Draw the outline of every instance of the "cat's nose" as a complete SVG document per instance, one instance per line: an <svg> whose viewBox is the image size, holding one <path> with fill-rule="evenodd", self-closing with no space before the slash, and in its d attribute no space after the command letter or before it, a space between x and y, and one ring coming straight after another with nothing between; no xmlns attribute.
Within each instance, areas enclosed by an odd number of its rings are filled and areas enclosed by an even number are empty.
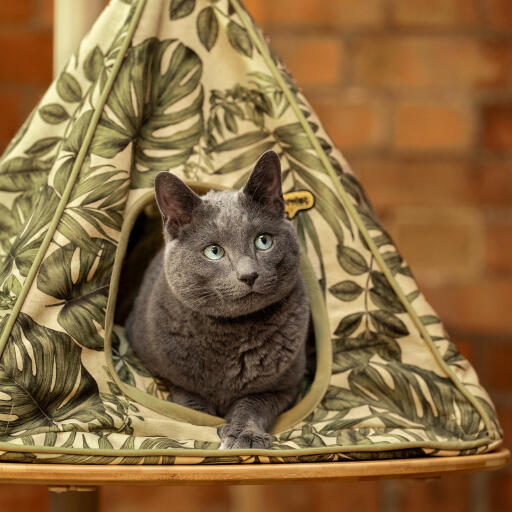
<svg viewBox="0 0 512 512"><path fill-rule="evenodd" d="M256 270L256 263L251 257L244 256L239 259L237 266L237 276L239 280L246 283L247 285L252 286L257 278L258 278L258 274Z"/></svg>
<svg viewBox="0 0 512 512"><path fill-rule="evenodd" d="M240 274L238 275L238 279L243 282L244 282L250 286L252 286L257 278L258 277L258 273L256 271L252 271L254 272Z"/></svg>

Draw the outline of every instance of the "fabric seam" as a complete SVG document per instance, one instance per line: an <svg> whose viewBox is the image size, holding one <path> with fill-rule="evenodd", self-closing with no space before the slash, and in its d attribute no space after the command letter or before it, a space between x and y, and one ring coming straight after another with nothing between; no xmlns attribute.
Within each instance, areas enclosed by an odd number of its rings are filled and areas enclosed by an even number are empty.
<svg viewBox="0 0 512 512"><path fill-rule="evenodd" d="M141 210L154 200L154 192L148 191L131 206L130 211L126 213L116 253L111 279L105 321L104 347L106 364L111 377L125 396L158 413L181 422L186 422L200 426L217 426L224 423L224 419L187 408L155 397L143 390L123 382L118 375L113 365L112 352L112 341L113 321L118 287L122 265L132 227ZM332 371L332 359L330 351L330 344L327 313L319 295L321 294L308 258L305 254L301 254L301 263L302 275L306 282L314 311L313 322L315 337L318 341L317 348L317 366L314 379L310 389L306 395L293 407L279 416L273 429L274 434L284 431L294 426L310 414L322 399L329 384ZM203 183L198 183L204 189L209 188ZM187 182L190 186L194 187L195 182ZM304 269L308 275L306 279Z"/></svg>
<svg viewBox="0 0 512 512"><path fill-rule="evenodd" d="M215 457L221 454L227 456L248 456L291 457L303 455L315 455L337 453L383 452L417 448L421 449L442 450L451 450L455 451L476 449L487 444L487 438L475 441L441 442L422 441L407 443L383 443L376 445L361 445L331 446L295 449L245 449L205 450L190 448L171 448L166 450L158 449L124 449L66 448L34 445L30 446L18 445L14 443L0 442L0 450L7 452L41 453L60 454L79 454L97 456L110 456L114 457L127 456L182 456L191 458L204 457ZM501 447L501 441L495 441L499 444L495 448Z"/></svg>

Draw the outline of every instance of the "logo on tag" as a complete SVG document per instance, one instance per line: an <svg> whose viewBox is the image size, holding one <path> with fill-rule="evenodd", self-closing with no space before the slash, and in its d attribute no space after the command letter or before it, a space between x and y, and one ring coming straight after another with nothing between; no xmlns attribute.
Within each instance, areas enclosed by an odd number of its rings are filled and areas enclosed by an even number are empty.
<svg viewBox="0 0 512 512"><path fill-rule="evenodd" d="M298 190L300 191L295 191L284 194L285 209L289 220L294 218L299 211L308 210L314 207L315 200L313 194L309 191L305 190Z"/></svg>

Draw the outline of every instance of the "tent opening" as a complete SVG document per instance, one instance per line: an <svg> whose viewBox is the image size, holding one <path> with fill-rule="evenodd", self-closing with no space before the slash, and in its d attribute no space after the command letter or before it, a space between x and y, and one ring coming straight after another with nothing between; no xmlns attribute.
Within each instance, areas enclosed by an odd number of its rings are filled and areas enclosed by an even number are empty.
<svg viewBox="0 0 512 512"><path fill-rule="evenodd" d="M124 333L124 324L132 308L146 269L155 255L163 246L162 224L160 214L156 205L154 195L151 191L135 203L128 213L122 232L120 244L114 265L114 271L110 288L110 295L115 294L115 309L112 315L107 315L107 328L105 341L108 367L114 372L113 377L129 397L159 412L197 425L222 423L222 419L181 406L170 402L168 385L145 368L133 351ZM310 333L307 344L307 361L306 372L301 384L299 396L294 406L279 417L274 428L274 432L285 429L308 416L321 399L327 387L331 374L330 338L328 334L324 301L321 291L307 256L301 255L301 273L306 283L312 306L311 311L312 319ZM209 185L188 182L198 194L204 194L213 187ZM113 325L108 325L113 320Z"/></svg>

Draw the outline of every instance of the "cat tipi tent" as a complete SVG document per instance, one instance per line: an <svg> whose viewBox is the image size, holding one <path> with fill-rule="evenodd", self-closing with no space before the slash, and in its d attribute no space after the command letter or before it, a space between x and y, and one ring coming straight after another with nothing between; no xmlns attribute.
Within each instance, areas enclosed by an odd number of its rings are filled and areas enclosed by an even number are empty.
<svg viewBox="0 0 512 512"><path fill-rule="evenodd" d="M114 464L173 464L225 462L298 462L478 454L496 449L501 443L501 431L493 407L474 371L448 338L440 321L420 293L410 271L377 218L356 178L287 72L238 0L112 0L0 160L0 460ZM157 172L170 169L201 193L211 188L236 187L243 183L260 154L272 148L281 156L288 214L296 226L302 249L302 272L311 298L316 347L311 356L311 374L296 405L280 417L274 426L272 450L220 451L217 430L224 420L166 402L166 390L138 362L114 320L129 292L125 288L151 247L158 245L159 219L154 216L153 179Z"/></svg>

